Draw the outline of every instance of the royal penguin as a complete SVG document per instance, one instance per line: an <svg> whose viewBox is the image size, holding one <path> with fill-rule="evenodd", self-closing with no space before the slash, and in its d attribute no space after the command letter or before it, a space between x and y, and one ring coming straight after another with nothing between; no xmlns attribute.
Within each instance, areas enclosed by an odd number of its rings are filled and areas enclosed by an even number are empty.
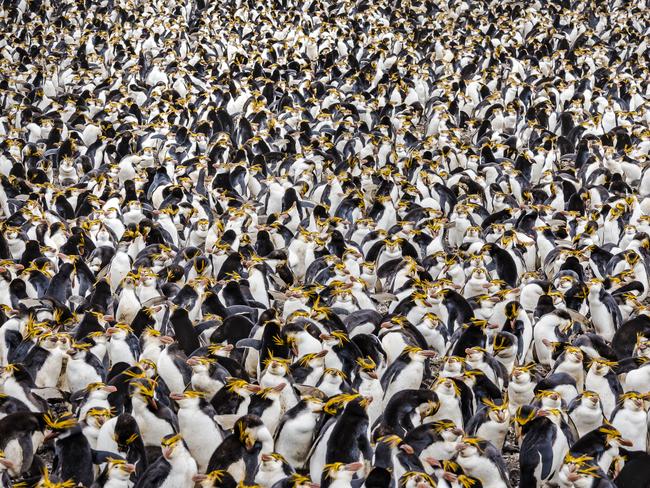
<svg viewBox="0 0 650 488"><path fill-rule="evenodd" d="M556 476L566 454L574 440L568 427L562 417L562 413L558 410L537 410L532 412L532 418L526 418L522 426L523 438L521 444L519 457L520 467L520 487L536 487L546 480L552 480Z"/></svg>
<svg viewBox="0 0 650 488"><path fill-rule="evenodd" d="M236 480L241 481L252 478L259 463L261 454L272 454L274 444L272 436L259 417L252 415L244 415L234 423L233 432L228 436L223 441L212 454L208 466L207 473L216 470L225 470Z"/></svg>
<svg viewBox="0 0 650 488"><path fill-rule="evenodd" d="M437 354L433 351L423 350L418 347L412 346L407 346L391 365L387 369L384 373L381 379L381 386L384 391L383 402L385 407L395 393L407 389L418 389L425 378L426 380L427 360Z"/></svg>
<svg viewBox="0 0 650 488"><path fill-rule="evenodd" d="M454 459L467 475L479 480L483 487L490 488L508 488L511 486L506 469L505 463L498 449L488 441L483 440L475 437L464 437L457 445L457 455Z"/></svg>
<svg viewBox="0 0 650 488"><path fill-rule="evenodd" d="M623 390L617 376L617 363L601 358L593 358L585 377L585 389L592 391L598 395L605 417L609 418L616 405L617 399L623 392Z"/></svg>
<svg viewBox="0 0 650 488"><path fill-rule="evenodd" d="M265 488L269 488L278 482L293 475L295 472L294 468L285 460L283 456L277 453L265 454L260 455L260 463L254 478L255 484Z"/></svg>
<svg viewBox="0 0 650 488"><path fill-rule="evenodd" d="M205 398L205 394L192 390L186 390L181 393L173 393L169 396L178 406L177 417L179 430L190 452L197 463L200 472L205 472L211 456L223 439L222 431L215 419L216 413L212 406Z"/></svg>
<svg viewBox="0 0 650 488"><path fill-rule="evenodd" d="M160 442L162 455L151 464L144 472L138 480L135 486L141 488L155 487L190 486L193 484L193 479L198 473L196 461L192 457L183 440L180 434L170 434L163 437Z"/></svg>
<svg viewBox="0 0 650 488"><path fill-rule="evenodd" d="M567 412L577 432L578 437L581 437L600 426L605 420L602 404L598 395L596 392L586 390L572 400L568 407Z"/></svg>
<svg viewBox="0 0 650 488"><path fill-rule="evenodd" d="M314 397L305 396L295 406L286 412L282 417L277 428L275 438L275 450L285 458L289 464L297 469L301 469L305 462L313 441L318 421L322 412L324 402Z"/></svg>
<svg viewBox="0 0 650 488"><path fill-rule="evenodd" d="M142 439L146 448L156 452L160 445L160 439L166 436L178 433L178 421L176 416L172 410L161 402L156 400L156 395L155 391L156 385L153 380L145 379L137 379L130 382L129 387L129 393L131 397L132 407L132 414L139 426Z"/></svg>
<svg viewBox="0 0 650 488"><path fill-rule="evenodd" d="M612 412L609 419L612 426L619 431L624 438L631 441L632 445L626 449L633 451L646 451L647 447L647 435L648 429L646 419L647 413L643 396L635 392L627 392L618 397L617 405Z"/></svg>
<svg viewBox="0 0 650 488"><path fill-rule="evenodd" d="M467 434L471 436L475 436L490 442L499 450L503 450L503 448L510 423L510 415L509 406L507 400L502 400L498 404L486 398L482 400L483 405L476 412L470 420L466 428Z"/></svg>

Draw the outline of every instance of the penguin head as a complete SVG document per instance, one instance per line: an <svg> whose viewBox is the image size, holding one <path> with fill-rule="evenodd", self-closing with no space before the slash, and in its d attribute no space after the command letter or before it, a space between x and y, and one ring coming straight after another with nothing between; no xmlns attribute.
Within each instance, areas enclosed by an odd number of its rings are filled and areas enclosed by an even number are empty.
<svg viewBox="0 0 650 488"><path fill-rule="evenodd" d="M205 399L206 393L199 391L189 389L179 393L170 393L170 399L174 400L178 404L180 408L197 407L200 405L202 399Z"/></svg>
<svg viewBox="0 0 650 488"><path fill-rule="evenodd" d="M211 369L211 366L215 364L216 360L212 358L205 356L193 356L187 359L186 363L191 367L194 374L209 373Z"/></svg>
<svg viewBox="0 0 650 488"><path fill-rule="evenodd" d="M646 357L650 357L650 340L644 334L638 333L635 347L633 352L633 356Z"/></svg>
<svg viewBox="0 0 650 488"><path fill-rule="evenodd" d="M563 353L565 362L566 361L574 363L578 363L582 364L584 360L584 354L579 347L570 346L565 346Z"/></svg>
<svg viewBox="0 0 650 488"><path fill-rule="evenodd" d="M515 320L517 317L521 309L521 307L520 303L515 301L511 301L506 304L504 312L506 316L509 320Z"/></svg>
<svg viewBox="0 0 650 488"><path fill-rule="evenodd" d="M484 452L486 441L484 441L479 438L466 436L457 444L456 449L458 454L457 458L457 462L462 466L465 471L471 471L471 468L479 464Z"/></svg>
<svg viewBox="0 0 650 488"><path fill-rule="evenodd" d="M505 424L507 425L510 421L510 412L508 408L508 402L507 398L497 401L493 401L487 398L485 398L480 401L486 406L487 410L488 417L493 421L500 424Z"/></svg>
<svg viewBox="0 0 650 488"><path fill-rule="evenodd" d="M408 358L412 361L419 362L425 362L428 358L432 358L436 356L436 352L429 350L424 350L418 347L414 346L406 346L401 353L400 357Z"/></svg>
<svg viewBox="0 0 650 488"><path fill-rule="evenodd" d="M326 464L324 468L325 476L333 481L346 481L351 482L355 474L363 467L363 463L360 462L346 463L337 462L335 463Z"/></svg>
<svg viewBox="0 0 650 488"><path fill-rule="evenodd" d="M289 372L290 361L288 359L275 357L271 353L268 358L264 360L264 373L273 375L278 376L286 376Z"/></svg>
<svg viewBox="0 0 650 488"><path fill-rule="evenodd" d="M606 446L610 446L629 447L633 444L630 440L623 438L622 434L615 428L610 424L604 424L597 429L600 434L605 436L605 442Z"/></svg>
<svg viewBox="0 0 650 488"><path fill-rule="evenodd" d="M330 348L341 346L346 343L350 340L347 334L343 331L335 330L328 334L321 334L320 338L323 340L323 345Z"/></svg>
<svg viewBox="0 0 650 488"><path fill-rule="evenodd" d="M101 382L94 382L87 385L85 389L87 396L86 401L91 400L103 400L107 399L109 395L117 390L115 386L106 384Z"/></svg>
<svg viewBox="0 0 650 488"><path fill-rule="evenodd" d="M135 289L138 284L140 279L139 275L135 274L136 273L129 272L124 278L121 283L122 288L125 289Z"/></svg>
<svg viewBox="0 0 650 488"><path fill-rule="evenodd" d="M156 408L155 394L156 382L147 378L137 378L129 382L129 393L133 399L137 399L144 403L151 405L154 408Z"/></svg>
<svg viewBox="0 0 650 488"><path fill-rule="evenodd" d="M48 430L45 436L47 440L55 438L61 439L78 431L79 427L78 421L72 412L65 412L59 415L57 415L51 412L47 412L42 415Z"/></svg>
<svg viewBox="0 0 650 488"><path fill-rule="evenodd" d="M445 442L454 443L454 447L458 441L459 442L464 434L463 430L456 425L452 420L446 419L441 419L435 421L431 423L433 429Z"/></svg>
<svg viewBox="0 0 650 488"><path fill-rule="evenodd" d="M406 473L399 479L399 486L406 488L435 488L436 484L432 477L424 472L418 471L411 471Z"/></svg>
<svg viewBox="0 0 650 488"><path fill-rule="evenodd" d="M235 424L233 432L249 452L254 448L256 442L265 442L272 441L272 436L260 418L255 415L248 414L240 418Z"/></svg>
<svg viewBox="0 0 650 488"><path fill-rule="evenodd" d="M217 469L205 474L198 474L193 477L193 481L198 484L202 488L213 488L225 486L235 486L236 482L226 470Z"/></svg>
<svg viewBox="0 0 650 488"><path fill-rule="evenodd" d="M451 378L439 377L435 382L432 389L439 395L458 397L460 393L456 384Z"/></svg>
<svg viewBox="0 0 650 488"><path fill-rule="evenodd" d="M259 470L268 473L282 473L288 464L284 457L281 454L273 452L275 453L264 453L260 456L261 462L259 466Z"/></svg>
<svg viewBox="0 0 650 488"><path fill-rule="evenodd" d="M359 368L359 374L362 378L367 379L378 379L377 368L376 364L374 360L368 356L369 357L362 357L357 359L356 362Z"/></svg>
<svg viewBox="0 0 650 488"><path fill-rule="evenodd" d="M476 347L466 348L465 351L466 356L465 358L466 362L475 364L483 362L486 351L482 348L477 346Z"/></svg>
<svg viewBox="0 0 650 488"><path fill-rule="evenodd" d="M607 375L611 370L617 366L617 362L607 360L602 358L593 358L589 368L589 372L598 376L602 377Z"/></svg>
<svg viewBox="0 0 650 488"><path fill-rule="evenodd" d="M106 333L111 341L118 340L125 340L129 335L133 333L133 331L129 325L125 323L117 323L112 326L106 329Z"/></svg>
<svg viewBox="0 0 650 488"><path fill-rule="evenodd" d="M448 356L445 360L442 369L442 373L444 373L444 376L457 376L462 374L465 362L465 358L457 356Z"/></svg>
<svg viewBox="0 0 650 488"><path fill-rule="evenodd" d="M69 334L63 333L56 333L51 332L42 334L38 338L38 345L47 350L52 351L59 350L65 353L72 347L72 340Z"/></svg>
<svg viewBox="0 0 650 488"><path fill-rule="evenodd" d="M429 312L425 314L422 320L421 325L431 330L436 330L442 323L439 317L434 313Z"/></svg>
<svg viewBox="0 0 650 488"><path fill-rule="evenodd" d="M563 401L561 395L557 391L553 390L541 390L535 395L535 399L540 403L542 408L547 410L556 409L562 408L562 403Z"/></svg>
<svg viewBox="0 0 650 488"><path fill-rule="evenodd" d="M531 363L523 366L517 366L513 369L510 380L515 383L520 385L524 385L529 383L533 380L533 376L535 365L535 363Z"/></svg>
<svg viewBox="0 0 650 488"><path fill-rule="evenodd" d="M127 463L127 461L123 459L119 459L109 458L108 461L107 467L106 467L108 479L113 480L127 484L131 476L135 471L136 468L134 464Z"/></svg>
<svg viewBox="0 0 650 488"><path fill-rule="evenodd" d="M645 396L637 392L632 391L626 393L619 396L618 403L621 407L621 408L632 411L640 411L645 409Z"/></svg>
<svg viewBox="0 0 650 488"><path fill-rule="evenodd" d="M181 435L179 434L167 434L161 441L162 454L164 458L168 461L183 455L187 453L187 447Z"/></svg>
<svg viewBox="0 0 650 488"><path fill-rule="evenodd" d="M586 407L590 409L600 409L600 398L597 392L586 390L580 394L577 400Z"/></svg>
<svg viewBox="0 0 650 488"><path fill-rule="evenodd" d="M98 430L105 422L113 417L112 413L110 408L105 408L93 407L88 410L84 418L79 420L86 421L86 424Z"/></svg>
<svg viewBox="0 0 650 488"><path fill-rule="evenodd" d="M331 385L340 385L347 380L347 375L342 371L338 369L334 368L326 368L323 372L320 381L322 383L327 383Z"/></svg>

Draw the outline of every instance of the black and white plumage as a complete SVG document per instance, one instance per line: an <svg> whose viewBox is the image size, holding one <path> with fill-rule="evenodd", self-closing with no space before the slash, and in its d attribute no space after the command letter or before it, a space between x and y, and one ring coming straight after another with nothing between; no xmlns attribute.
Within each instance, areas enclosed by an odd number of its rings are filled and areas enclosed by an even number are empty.
<svg viewBox="0 0 650 488"><path fill-rule="evenodd" d="M0 476L6 485L20 480L45 486L70 481L90 486L280 486L308 488L313 481L344 488L355 486L531 486L608 486L617 474L625 480L648 449L646 396L650 392L648 295L650 288L650 212L647 2L519 2L314 0L143 2L138 0L38 1L0 2L0 60L4 77L0 82L0 406ZM629 451L615 461L571 449L590 436ZM63 463L46 464L51 449Z"/></svg>

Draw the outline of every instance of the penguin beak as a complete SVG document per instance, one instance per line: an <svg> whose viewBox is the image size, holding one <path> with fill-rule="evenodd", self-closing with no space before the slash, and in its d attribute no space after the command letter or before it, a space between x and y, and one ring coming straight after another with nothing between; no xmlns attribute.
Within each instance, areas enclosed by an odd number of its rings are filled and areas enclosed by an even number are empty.
<svg viewBox="0 0 650 488"><path fill-rule="evenodd" d="M199 361L195 358L197 357L191 357L186 360L186 364L187 364L190 366L194 366L199 364Z"/></svg>
<svg viewBox="0 0 650 488"><path fill-rule="evenodd" d="M354 462L356 463L350 463L346 465L345 469L348 471L352 472L356 472L357 471L363 467L363 463L359 462Z"/></svg>
<svg viewBox="0 0 650 488"><path fill-rule="evenodd" d="M107 385L102 388L102 390L107 392L110 393L116 392L118 388L112 385Z"/></svg>
<svg viewBox="0 0 650 488"><path fill-rule="evenodd" d="M161 336L159 341L166 345L170 345L170 344L174 343L174 338L173 338L169 336Z"/></svg>
<svg viewBox="0 0 650 488"><path fill-rule="evenodd" d="M185 397L183 393L171 393L170 395L170 399L177 401L184 399Z"/></svg>
<svg viewBox="0 0 650 488"><path fill-rule="evenodd" d="M171 455L173 451L173 448L169 447L163 447L162 450L163 457L166 459L170 459Z"/></svg>
<svg viewBox="0 0 650 488"><path fill-rule="evenodd" d="M581 476L577 473L573 472L569 474L568 474L567 478L570 482L574 482L580 479Z"/></svg>
<svg viewBox="0 0 650 488"><path fill-rule="evenodd" d="M365 373L371 378L374 379L378 379L378 374L374 371L369 371Z"/></svg>
<svg viewBox="0 0 650 488"><path fill-rule="evenodd" d="M633 442L627 439L622 438L618 440L618 444L621 446L627 447L631 447L633 444Z"/></svg>
<svg viewBox="0 0 650 488"><path fill-rule="evenodd" d="M261 456L261 460L265 462L271 461L274 458L271 455L267 454L262 454Z"/></svg>
<svg viewBox="0 0 650 488"><path fill-rule="evenodd" d="M414 453L414 449L409 445L407 444L403 444L399 446L399 449L405 452L406 454L411 455Z"/></svg>
<svg viewBox="0 0 650 488"><path fill-rule="evenodd" d="M426 462L431 466L435 468L439 467L441 466L440 461L432 457L428 457L423 460Z"/></svg>
<svg viewBox="0 0 650 488"><path fill-rule="evenodd" d="M11 460L5 459L0 459L0 465L1 465L8 469L12 469L14 468L14 464Z"/></svg>
<svg viewBox="0 0 650 488"><path fill-rule="evenodd" d="M59 433L59 432L54 431L50 431L44 436L43 441L44 444L58 437Z"/></svg>
<svg viewBox="0 0 650 488"><path fill-rule="evenodd" d="M192 479L195 483L199 483L207 479L207 475L203 474L197 474L192 477Z"/></svg>
<svg viewBox="0 0 650 488"><path fill-rule="evenodd" d="M130 474L135 472L136 468L134 464L125 464L122 466L122 470Z"/></svg>
<svg viewBox="0 0 650 488"><path fill-rule="evenodd" d="M419 354L425 357L429 357L431 358L436 357L437 353L435 351L427 350L422 350L424 351L420 351Z"/></svg>

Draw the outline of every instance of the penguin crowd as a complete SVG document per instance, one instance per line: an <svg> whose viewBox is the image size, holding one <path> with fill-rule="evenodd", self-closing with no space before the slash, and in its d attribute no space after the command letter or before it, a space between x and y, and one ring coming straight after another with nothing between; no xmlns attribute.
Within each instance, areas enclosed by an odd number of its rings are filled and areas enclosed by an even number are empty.
<svg viewBox="0 0 650 488"><path fill-rule="evenodd" d="M542 488L633 488L650 486L650 157L650 6L647 0L401 0L0 0L0 486L19 488Z"/></svg>

